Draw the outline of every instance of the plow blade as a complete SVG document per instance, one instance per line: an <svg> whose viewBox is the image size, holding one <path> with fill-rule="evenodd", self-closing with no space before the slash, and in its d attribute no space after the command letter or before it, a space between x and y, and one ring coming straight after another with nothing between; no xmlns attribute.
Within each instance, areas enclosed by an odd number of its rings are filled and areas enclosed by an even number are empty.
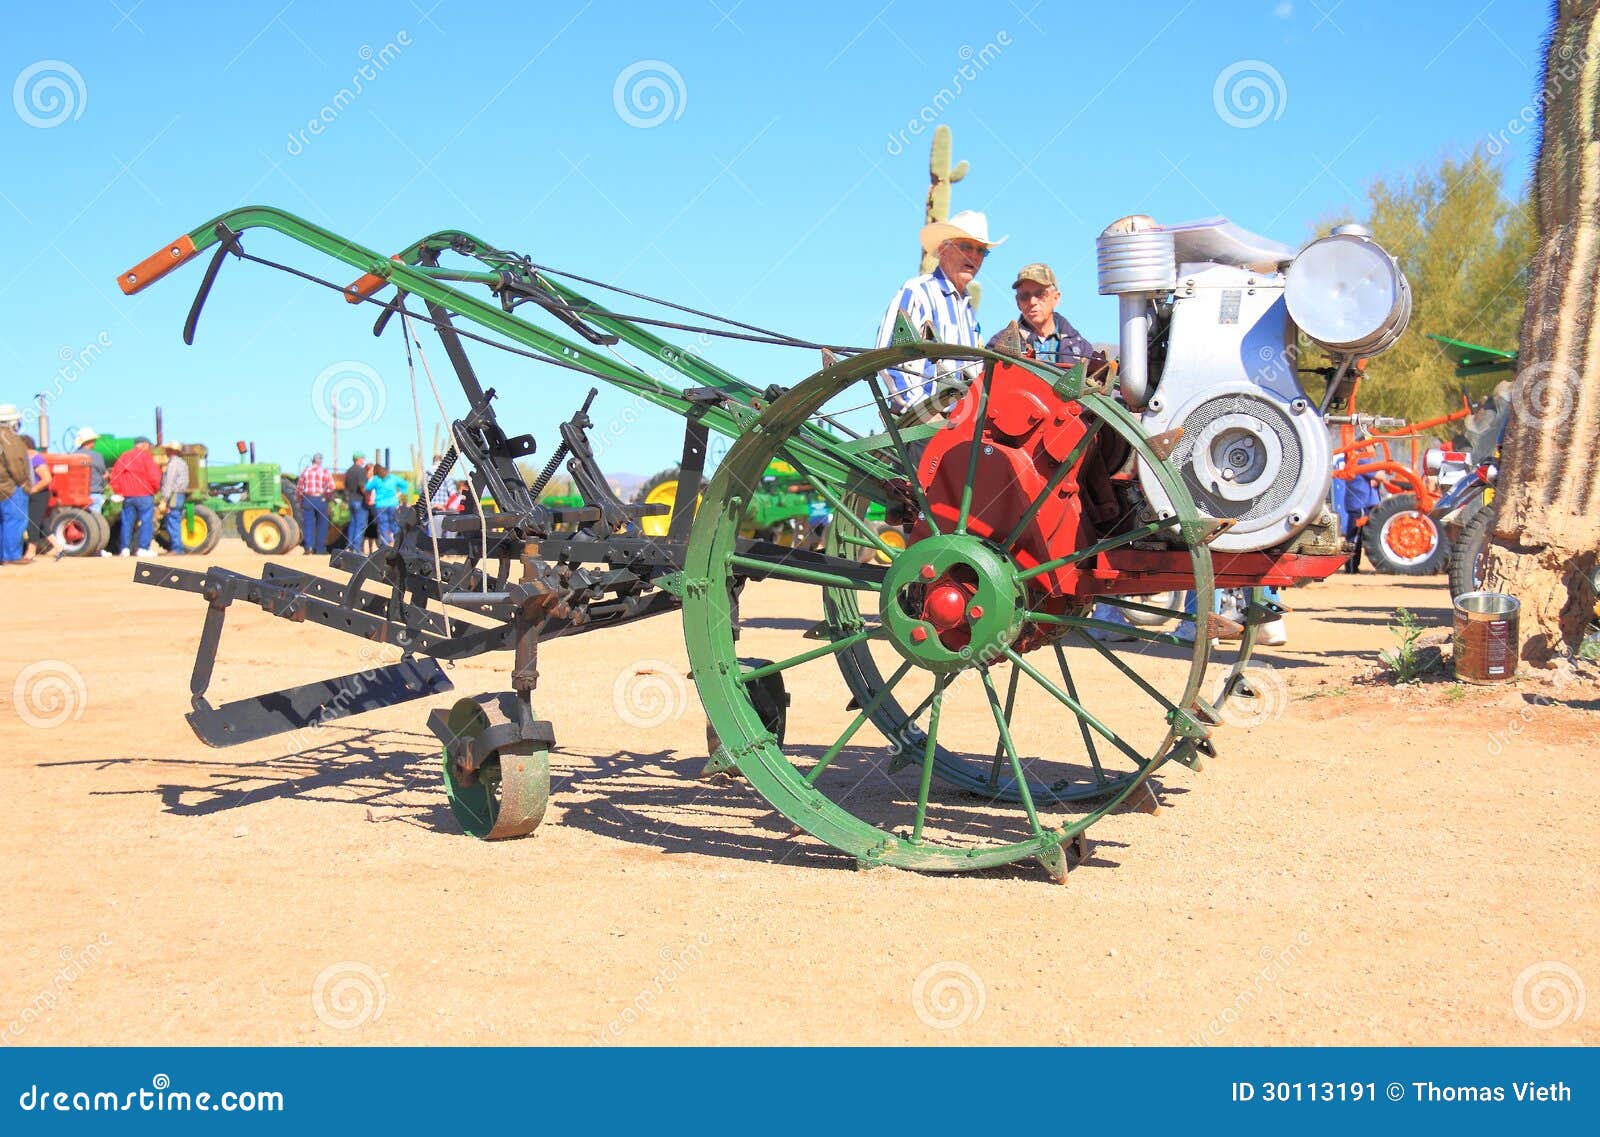
<svg viewBox="0 0 1600 1137"><path fill-rule="evenodd" d="M198 738L211 747L225 747L269 737L276 734L327 725L347 717L452 690L454 686L433 658L416 658L397 663L211 707L203 697L195 697L195 709L185 717Z"/></svg>

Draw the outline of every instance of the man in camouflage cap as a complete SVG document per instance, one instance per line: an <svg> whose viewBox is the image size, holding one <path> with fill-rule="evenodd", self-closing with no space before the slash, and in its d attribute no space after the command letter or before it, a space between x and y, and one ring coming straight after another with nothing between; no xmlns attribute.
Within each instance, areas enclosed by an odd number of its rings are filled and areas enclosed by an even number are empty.
<svg viewBox="0 0 1600 1137"><path fill-rule="evenodd" d="M1092 353L1092 345L1065 318L1056 312L1061 296L1054 273L1046 263L1033 263L1022 267L1012 285L1020 316L1017 325L1025 354L1042 362L1070 368ZM987 345L994 350L1002 336L995 336Z"/></svg>

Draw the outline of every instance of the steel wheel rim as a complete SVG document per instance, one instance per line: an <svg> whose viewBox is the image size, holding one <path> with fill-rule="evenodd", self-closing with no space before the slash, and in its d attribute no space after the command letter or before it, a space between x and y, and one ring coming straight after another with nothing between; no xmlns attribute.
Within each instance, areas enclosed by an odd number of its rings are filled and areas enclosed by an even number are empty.
<svg viewBox="0 0 1600 1137"><path fill-rule="evenodd" d="M968 848L919 839L929 800L927 782L940 765L926 753L915 827L910 835L856 816L815 787L815 772L798 768L760 719L746 691L732 636L729 558L735 553L737 529L749 496L759 488L761 473L798 426L853 383L876 384L875 371L921 358L1000 361L1004 358L982 350L924 344L873 351L819 372L772 404L754 427L731 448L706 493L706 506L695 521L686 561L684 628L701 700L725 750L761 795L797 826L867 865L886 864L927 871L963 871L1036 857L1054 870L1062 863L1062 847L1115 807L1165 761L1193 756L1202 740L1181 736L1175 724L1117 789L1101 792L1098 806L1059 826L1042 824L1022 787L1030 781L1024 774L1014 795L1026 804L1031 833L1021 839ZM1140 455L1156 463L1174 503L1198 517L1180 481L1150 450L1135 420L1108 397L1090 396L1101 402L1097 409ZM1177 706L1195 706L1209 653L1203 635L1196 645ZM1212 579L1209 549L1191 539L1188 550L1203 611L1209 611ZM999 704L990 673L992 665L962 669L980 675L1014 769L1022 763L1000 723ZM1062 373L1023 365L1048 382ZM859 710L857 717L877 723L871 706ZM853 646L832 652L846 666ZM906 748L904 742L884 744L895 754ZM849 742L850 730L823 757ZM936 749L938 728L930 719Z"/></svg>

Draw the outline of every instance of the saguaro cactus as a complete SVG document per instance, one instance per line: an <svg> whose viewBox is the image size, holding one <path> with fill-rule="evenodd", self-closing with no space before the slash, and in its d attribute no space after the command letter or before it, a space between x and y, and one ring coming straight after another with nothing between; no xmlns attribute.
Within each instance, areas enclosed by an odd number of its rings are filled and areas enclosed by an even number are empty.
<svg viewBox="0 0 1600 1137"><path fill-rule="evenodd" d="M925 224L948 220L950 213L951 186L965 177L970 168L966 159L952 165L952 132L948 126L940 125L935 129L931 146L929 170L930 181L925 212ZM937 263L937 256L928 252L922 252L919 271L925 273L932 272ZM979 285L974 281L968 291L971 303L976 309L980 296Z"/></svg>
<svg viewBox="0 0 1600 1137"><path fill-rule="evenodd" d="M1539 666L1578 644L1594 612L1595 597L1588 580L1600 548L1600 317L1600 212L1595 155L1600 145L1600 5L1596 0L1560 0L1548 48L1542 93L1543 133L1534 179L1540 245L1530 268L1526 311L1520 334L1518 371L1503 452L1489 581L1522 602L1522 659Z"/></svg>

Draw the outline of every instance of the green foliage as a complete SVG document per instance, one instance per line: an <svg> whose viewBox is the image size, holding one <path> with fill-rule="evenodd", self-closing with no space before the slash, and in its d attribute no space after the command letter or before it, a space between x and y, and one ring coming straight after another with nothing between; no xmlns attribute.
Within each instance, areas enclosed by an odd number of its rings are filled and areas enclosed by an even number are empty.
<svg viewBox="0 0 1600 1137"><path fill-rule="evenodd" d="M1373 360L1357 401L1360 411L1423 420L1457 409L1462 385L1475 401L1487 393L1505 374L1464 382L1455 376L1453 366L1427 332L1495 347L1516 348L1524 305L1528 269L1536 244L1533 209L1524 190L1513 202L1505 198L1504 171L1481 146L1459 160L1442 159L1436 169L1419 169L1409 175L1379 179L1369 187L1364 222L1383 246L1397 257L1413 288L1413 310L1408 329L1394 348Z"/></svg>
<svg viewBox="0 0 1600 1137"><path fill-rule="evenodd" d="M1402 606L1395 611L1395 622L1390 625L1390 630L1396 640L1396 648L1392 651L1380 653L1380 661L1393 673L1396 684L1404 684L1416 681L1426 669L1418 651L1418 643L1425 630L1417 621L1415 615Z"/></svg>

